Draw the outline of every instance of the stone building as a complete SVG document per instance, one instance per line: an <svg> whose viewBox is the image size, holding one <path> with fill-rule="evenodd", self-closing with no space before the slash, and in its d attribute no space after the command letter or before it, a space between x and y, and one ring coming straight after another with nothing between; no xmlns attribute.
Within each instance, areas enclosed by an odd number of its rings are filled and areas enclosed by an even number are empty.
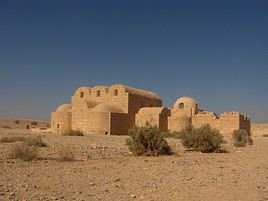
<svg viewBox="0 0 268 201"><path fill-rule="evenodd" d="M71 99L71 103L59 106L55 112L52 112L51 119L52 133L65 133L74 130L79 130L87 134L95 133L109 135L123 135L127 134L128 130L134 126L144 126L147 122L158 127L164 131L179 131L187 126L191 125L197 127L207 123L216 128L223 134L229 135L234 129L243 129L250 132L250 121L249 117L237 112L229 112L223 113L219 118L214 112L209 112L199 109L197 101L189 97L182 97L177 100L172 108L166 108L162 106L162 101L157 94L139 89L120 84L116 84L109 87L105 86L97 86L93 88L87 87L81 87L77 89Z"/></svg>

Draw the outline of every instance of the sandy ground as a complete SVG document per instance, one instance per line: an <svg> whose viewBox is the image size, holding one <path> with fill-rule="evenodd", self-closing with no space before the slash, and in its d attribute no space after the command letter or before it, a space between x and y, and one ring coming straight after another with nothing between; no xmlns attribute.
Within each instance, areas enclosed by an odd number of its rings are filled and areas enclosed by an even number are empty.
<svg viewBox="0 0 268 201"><path fill-rule="evenodd" d="M135 157L130 154L125 143L126 136L64 136L48 134L42 136L44 141L48 143L50 147L39 148L39 159L27 162L16 159L8 159L7 154L14 144L0 143L0 200L21 200L80 200L101 200L138 200L159 201L163 200L202 201L261 201L268 200L268 138L262 137L254 137L254 145L243 148L233 148L230 143L223 145L230 153L205 154L186 151L181 144L179 140L167 139L176 154L170 156L148 157ZM57 160L59 151L65 147L75 152L76 162L61 162ZM9 134L7 130L1 129L0 137L8 135L35 135L18 131Z"/></svg>

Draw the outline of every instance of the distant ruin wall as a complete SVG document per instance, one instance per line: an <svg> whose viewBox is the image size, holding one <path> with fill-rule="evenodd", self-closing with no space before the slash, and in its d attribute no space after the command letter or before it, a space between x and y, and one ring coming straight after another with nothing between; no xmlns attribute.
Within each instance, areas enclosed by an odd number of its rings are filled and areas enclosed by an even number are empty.
<svg viewBox="0 0 268 201"><path fill-rule="evenodd" d="M211 127L219 130L221 134L226 135L231 135L234 130L241 129L246 130L249 134L250 132L250 121L249 117L246 116L237 112L226 112L222 114L219 118L213 113L209 112L205 112L203 113L201 112L196 115L194 115L192 119L192 123L193 127L199 127L203 125L204 124L209 124Z"/></svg>

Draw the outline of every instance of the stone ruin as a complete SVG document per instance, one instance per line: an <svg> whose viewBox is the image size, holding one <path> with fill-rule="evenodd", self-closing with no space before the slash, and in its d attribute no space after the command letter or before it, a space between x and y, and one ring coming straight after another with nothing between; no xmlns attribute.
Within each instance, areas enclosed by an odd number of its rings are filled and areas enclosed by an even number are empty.
<svg viewBox="0 0 268 201"><path fill-rule="evenodd" d="M235 129L242 129L250 133L250 118L238 112L226 112L219 116L214 113L199 109L197 101L190 97L180 97L175 103L172 108L163 107L162 101L158 95L152 92L134 88L120 84L116 84L109 87L105 86L95 86L94 88L86 87L81 87L77 89L71 99L71 104L64 104L58 107L56 111L51 114L51 123L52 133L65 133L75 129L87 134L122 135L126 135L129 129L135 126L144 126L147 122L154 126L156 126L163 131L179 131L188 126L199 127L204 124L210 124L211 127L219 130L224 135L230 135Z"/></svg>

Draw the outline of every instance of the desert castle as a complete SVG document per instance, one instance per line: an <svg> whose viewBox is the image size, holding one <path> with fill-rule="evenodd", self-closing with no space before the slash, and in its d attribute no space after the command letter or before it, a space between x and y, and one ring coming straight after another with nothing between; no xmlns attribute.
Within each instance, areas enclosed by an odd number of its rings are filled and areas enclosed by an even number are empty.
<svg viewBox="0 0 268 201"><path fill-rule="evenodd" d="M162 101L158 95L152 92L134 88L120 84L116 84L109 87L105 86L97 86L93 88L87 87L81 87L77 89L71 99L71 104L64 104L58 107L56 111L52 112L51 125L53 133L64 133L73 130L79 130L87 134L93 133L109 135L123 135L127 134L128 130L134 126L142 126L148 123L155 125L164 131L178 131L190 125L194 127L199 127L203 124L209 124L214 128L218 129L222 134L227 135L231 134L233 130L239 129L243 129L250 133L250 118L238 112L225 112L219 117L214 113L199 109L197 101L189 97L180 97L175 103L172 108L163 107Z"/></svg>

